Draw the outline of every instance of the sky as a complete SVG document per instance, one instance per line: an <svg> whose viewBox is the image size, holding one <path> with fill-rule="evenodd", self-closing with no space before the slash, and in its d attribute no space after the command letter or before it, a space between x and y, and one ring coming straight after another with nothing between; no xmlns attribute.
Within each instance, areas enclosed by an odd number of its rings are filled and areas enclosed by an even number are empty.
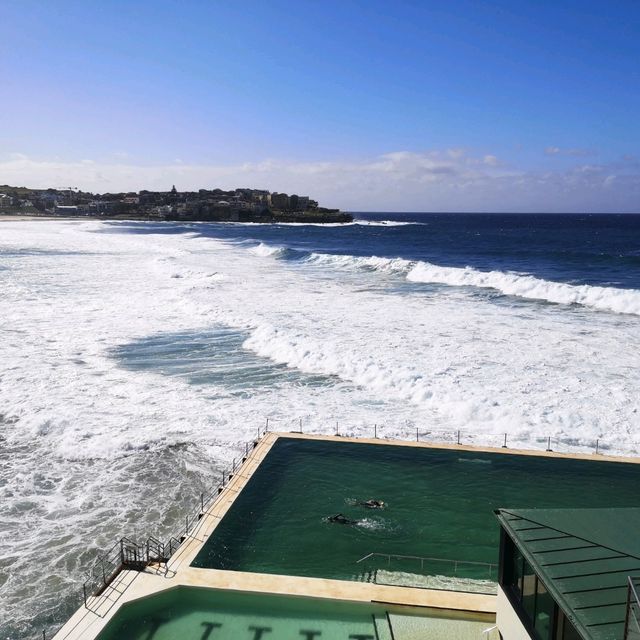
<svg viewBox="0 0 640 640"><path fill-rule="evenodd" d="M640 3L636 0L494 0L367 0L143 1L0 0L0 184L35 187L79 188L96 192L213 188L252 187L312 196L323 205L358 211L459 211L640 212Z"/></svg>

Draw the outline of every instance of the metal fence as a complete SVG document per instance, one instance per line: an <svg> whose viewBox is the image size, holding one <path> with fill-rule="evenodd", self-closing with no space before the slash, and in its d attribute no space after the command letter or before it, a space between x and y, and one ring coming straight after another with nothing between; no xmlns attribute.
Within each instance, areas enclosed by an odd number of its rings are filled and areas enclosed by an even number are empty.
<svg viewBox="0 0 640 640"><path fill-rule="evenodd" d="M329 435L373 439L409 441L437 444L522 449L566 453L586 453L610 455L640 455L640 443L626 442L624 446L601 439L587 439L540 435L510 435L506 433L478 433L462 430L429 429L409 424L403 426L378 424L368 425L342 425L337 421L329 426L327 420L320 423L305 422L304 418L286 419L268 417L265 426L257 429L257 439L245 443L243 454L237 461L233 459L231 469L222 472L220 481L201 494L198 505L185 518L185 524L180 531L163 542L151 537L140 543L125 537L117 541L111 549L98 557L83 585L83 602L86 607L91 596L99 595L107 588L123 568L142 570L152 564L165 565L192 531L207 509L213 504L228 482L258 443L262 436L271 431L306 433L312 435ZM42 639L53 638L55 634L48 634L42 631ZM628 635L631 640L640 640L640 630L637 635ZM639 604L634 610L630 605L633 615L637 615Z"/></svg>
<svg viewBox="0 0 640 640"><path fill-rule="evenodd" d="M114 581L122 570L127 569L141 571L152 565L164 566L165 574L169 560L193 531L201 519L215 502L227 484L240 468L267 430L258 428L256 439L245 443L242 453L238 458L234 458L230 469L223 470L219 481L200 494L199 501L192 511L185 516L185 524L180 530L165 541L161 541L152 536L141 542L124 537L119 540L105 553L98 555L94 563L90 568L82 588L82 602L87 609L91 610L91 598L102 594ZM54 638L63 625L54 630L42 630L42 640Z"/></svg>
<svg viewBox="0 0 640 640"><path fill-rule="evenodd" d="M359 559L356 563L366 567L366 572L372 582L389 585L482 593L496 595L498 568L495 564L482 562L419 556L373 552ZM426 581L417 578L422 577L430 579Z"/></svg>
<svg viewBox="0 0 640 640"><path fill-rule="evenodd" d="M314 435L330 435L350 437L422 442L427 443L453 445L462 445L497 448L506 448L563 453L629 456L636 457L640 456L640 442L630 441L614 441L603 438L586 438L529 433L529 434L497 432L491 433L481 433L459 429L453 430L433 429L408 423L404 425L376 424L348 424L337 421L320 421L271 417L267 419L266 430Z"/></svg>
<svg viewBox="0 0 640 640"><path fill-rule="evenodd" d="M638 594L640 590L640 577L628 577L628 588L627 607L625 623L624 640L640 640L640 600Z"/></svg>

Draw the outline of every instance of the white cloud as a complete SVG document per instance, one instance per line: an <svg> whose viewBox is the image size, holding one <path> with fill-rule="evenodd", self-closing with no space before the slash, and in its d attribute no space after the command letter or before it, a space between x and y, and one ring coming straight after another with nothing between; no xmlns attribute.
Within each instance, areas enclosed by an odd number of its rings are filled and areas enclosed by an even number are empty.
<svg viewBox="0 0 640 640"><path fill-rule="evenodd" d="M581 157L585 157L595 155L595 154L592 150L581 148L562 148L555 146L549 146L545 148L545 154L551 156L560 156Z"/></svg>
<svg viewBox="0 0 640 640"><path fill-rule="evenodd" d="M0 161L0 184L63 188L70 184L94 192L137 191L141 189L167 190L174 184L180 189L252 187L310 195L325 205L349 210L428 211L638 211L640 199L640 170L632 164L626 172L603 165L591 164L579 165L562 172L529 172L506 167L495 155L474 156L465 151L444 149L421 153L398 151L358 161L296 163L273 159L227 166L190 164L179 162L163 165L137 165L124 162L71 162L35 160L21 154L13 154Z"/></svg>

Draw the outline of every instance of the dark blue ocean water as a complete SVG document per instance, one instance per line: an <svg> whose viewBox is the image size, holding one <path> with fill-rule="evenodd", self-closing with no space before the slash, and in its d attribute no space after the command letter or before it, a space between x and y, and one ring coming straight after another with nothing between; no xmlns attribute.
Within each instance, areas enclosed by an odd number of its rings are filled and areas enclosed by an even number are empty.
<svg viewBox="0 0 640 640"><path fill-rule="evenodd" d="M260 243L292 249L281 258L293 260L303 259L309 252L359 256L373 256L424 261L446 267L471 267L483 271L511 271L528 274L550 281L633 289L640 289L640 215L582 214L561 215L553 214L489 214L355 213L357 224L336 226L231 224L184 224L148 225L141 223L127 227L129 231L141 233L182 233L187 231L236 243Z"/></svg>

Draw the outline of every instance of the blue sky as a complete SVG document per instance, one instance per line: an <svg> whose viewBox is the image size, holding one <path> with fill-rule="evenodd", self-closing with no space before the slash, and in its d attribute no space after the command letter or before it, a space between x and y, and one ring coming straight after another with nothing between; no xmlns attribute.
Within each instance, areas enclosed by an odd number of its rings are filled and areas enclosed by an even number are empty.
<svg viewBox="0 0 640 640"><path fill-rule="evenodd" d="M176 186L181 189L211 186L246 186L310 193L330 205L363 210L459 210L640 211L640 2L455 1L225 2L208 1L96 2L0 0L0 181L37 186L77 186L98 191Z"/></svg>

